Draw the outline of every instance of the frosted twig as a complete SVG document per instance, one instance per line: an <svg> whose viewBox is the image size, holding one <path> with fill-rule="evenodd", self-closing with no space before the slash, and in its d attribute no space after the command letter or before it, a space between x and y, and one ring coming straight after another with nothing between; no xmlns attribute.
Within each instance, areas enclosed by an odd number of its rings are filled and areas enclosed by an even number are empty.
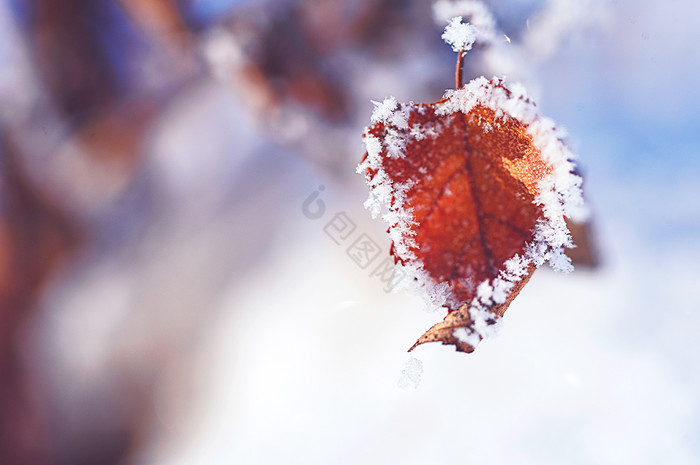
<svg viewBox="0 0 700 465"><path fill-rule="evenodd" d="M464 59L466 55L466 50L458 53L455 76L455 89L460 89L464 84L463 78L464 68Z"/></svg>

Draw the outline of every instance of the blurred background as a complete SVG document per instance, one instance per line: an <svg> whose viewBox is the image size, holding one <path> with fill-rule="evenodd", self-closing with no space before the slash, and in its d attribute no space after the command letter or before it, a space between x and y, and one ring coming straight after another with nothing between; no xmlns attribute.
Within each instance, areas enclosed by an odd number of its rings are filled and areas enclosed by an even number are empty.
<svg viewBox="0 0 700 465"><path fill-rule="evenodd" d="M471 2L433 4L426 0L268 0L0 0L0 463L4 465L289 464L485 463L554 464L700 464L700 101L699 6L694 0L488 0L482 10ZM390 247L384 224L361 208L368 191L355 169L364 151L361 135L373 108L371 100L436 101L454 84L454 53L439 39L446 17L460 10L486 33L467 58L466 77L502 75L525 84L543 113L569 128L571 145L579 154L591 216L579 233L578 269L566 277L541 268L507 312L501 334L469 356L435 344L418 347L410 360L406 349L443 314L427 312L418 297L394 292L378 270ZM371 266L355 261L350 252L360 238L369 238L381 252Z"/></svg>

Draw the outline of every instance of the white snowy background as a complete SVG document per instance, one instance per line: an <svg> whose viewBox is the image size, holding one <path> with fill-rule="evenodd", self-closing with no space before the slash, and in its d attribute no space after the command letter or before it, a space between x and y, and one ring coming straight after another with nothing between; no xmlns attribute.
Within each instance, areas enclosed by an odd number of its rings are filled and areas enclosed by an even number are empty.
<svg viewBox="0 0 700 465"><path fill-rule="evenodd" d="M543 113L566 126L583 170L601 267L562 275L542 267L508 310L499 336L481 344L473 355L433 343L414 350L424 369L417 389L398 387L408 356L405 349L443 315L424 311L424 303L411 295L386 293L381 282L353 262L345 250L363 232L389 250L384 223L372 220L362 206L368 190L353 168L364 151L360 136L372 110L371 102L393 94L400 100L420 100L407 81L407 69L429 73L419 65L363 67L348 78L364 82L366 121L359 121L344 150L357 154L344 172L331 174L273 142L246 116L240 100L221 84L211 79L184 94L160 122L147 157L157 193L158 211L126 249L108 251L72 267L48 290L39 324L51 377L72 380L52 395L67 413L85 404L107 402L121 371L148 371L154 381L148 388L156 421L147 427L149 440L127 462L137 464L507 464L700 464L700 52L699 4L695 0L645 1L520 1L492 3L522 34L489 62L490 72L524 80ZM323 228L340 211L358 226L353 235L338 246ZM325 215L311 220L302 213L302 202L322 185ZM548 29L529 34L523 24L549 7ZM453 73L449 48L445 45L444 74ZM0 83L13 79L9 69L0 67ZM519 59L528 68L506 69ZM82 344L71 344L78 333Z"/></svg>

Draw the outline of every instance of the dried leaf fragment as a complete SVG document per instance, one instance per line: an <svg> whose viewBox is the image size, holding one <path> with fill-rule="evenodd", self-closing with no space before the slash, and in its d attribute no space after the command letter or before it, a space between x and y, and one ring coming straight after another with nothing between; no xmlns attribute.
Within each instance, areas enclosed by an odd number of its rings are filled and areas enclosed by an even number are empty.
<svg viewBox="0 0 700 465"><path fill-rule="evenodd" d="M456 350L469 353L473 351L484 336L480 331L469 332L466 328L471 328L479 321L489 326L498 324L497 318L502 317L508 307L524 286L530 279L536 267L530 264L527 274L513 286L509 293L506 301L500 304L494 304L487 310L494 316L478 314L479 310L475 307L465 303L458 310L449 312L443 321L434 325L419 338L409 350L409 352L419 345L429 342L441 342L446 345L454 345Z"/></svg>
<svg viewBox="0 0 700 465"><path fill-rule="evenodd" d="M435 103L399 105L394 98L378 103L372 118L373 124L364 135L367 152L357 171L365 173L371 191L366 205L375 217L383 211L393 243L392 252L396 260L427 295L429 301L447 307L448 315L419 339L415 345L436 341L457 346L457 350L470 352L481 339L491 334L508 306L538 266L548 260L555 269L567 271L572 267L562 250L572 245L564 217L568 210L581 204L580 178L573 173L573 155L560 140L562 134L551 121L538 115L533 104L516 88L508 88L503 80L478 78Z"/></svg>

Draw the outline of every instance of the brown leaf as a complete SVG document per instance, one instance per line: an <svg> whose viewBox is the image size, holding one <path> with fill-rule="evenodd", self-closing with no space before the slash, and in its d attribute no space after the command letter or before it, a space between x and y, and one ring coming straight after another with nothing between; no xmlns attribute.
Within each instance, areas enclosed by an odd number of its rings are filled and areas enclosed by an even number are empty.
<svg viewBox="0 0 700 465"><path fill-rule="evenodd" d="M470 306L464 303L458 310L449 312L442 322L436 324L423 334L409 350L409 352L419 345L429 342L442 342L443 345L454 345L457 351L470 353L474 351L475 347L453 335L458 328L466 328L471 327L474 323L470 315ZM521 290L530 279L536 268L534 265L529 265L527 274L524 278L517 282L510 292L505 303L494 305L489 309L495 316L502 317L508 307ZM487 320L486 323L496 324L495 318L492 322ZM477 335L478 339L481 340L481 335Z"/></svg>
<svg viewBox="0 0 700 465"><path fill-rule="evenodd" d="M563 217L565 204L580 199L578 188L581 179L571 173L573 166L567 159L570 154L548 121L538 117L532 103L523 96L513 94L501 81L487 81L481 78L435 103L401 105L390 99L379 105L372 118L376 121L364 135L369 150L359 168L366 173L371 192L368 205L376 216L382 203L387 211L394 257L433 298L441 297L449 312L444 321L431 328L415 345L436 341L455 345L458 350L470 352L477 341L489 333L538 265L549 259L562 268L570 266L560 251L571 244Z"/></svg>

